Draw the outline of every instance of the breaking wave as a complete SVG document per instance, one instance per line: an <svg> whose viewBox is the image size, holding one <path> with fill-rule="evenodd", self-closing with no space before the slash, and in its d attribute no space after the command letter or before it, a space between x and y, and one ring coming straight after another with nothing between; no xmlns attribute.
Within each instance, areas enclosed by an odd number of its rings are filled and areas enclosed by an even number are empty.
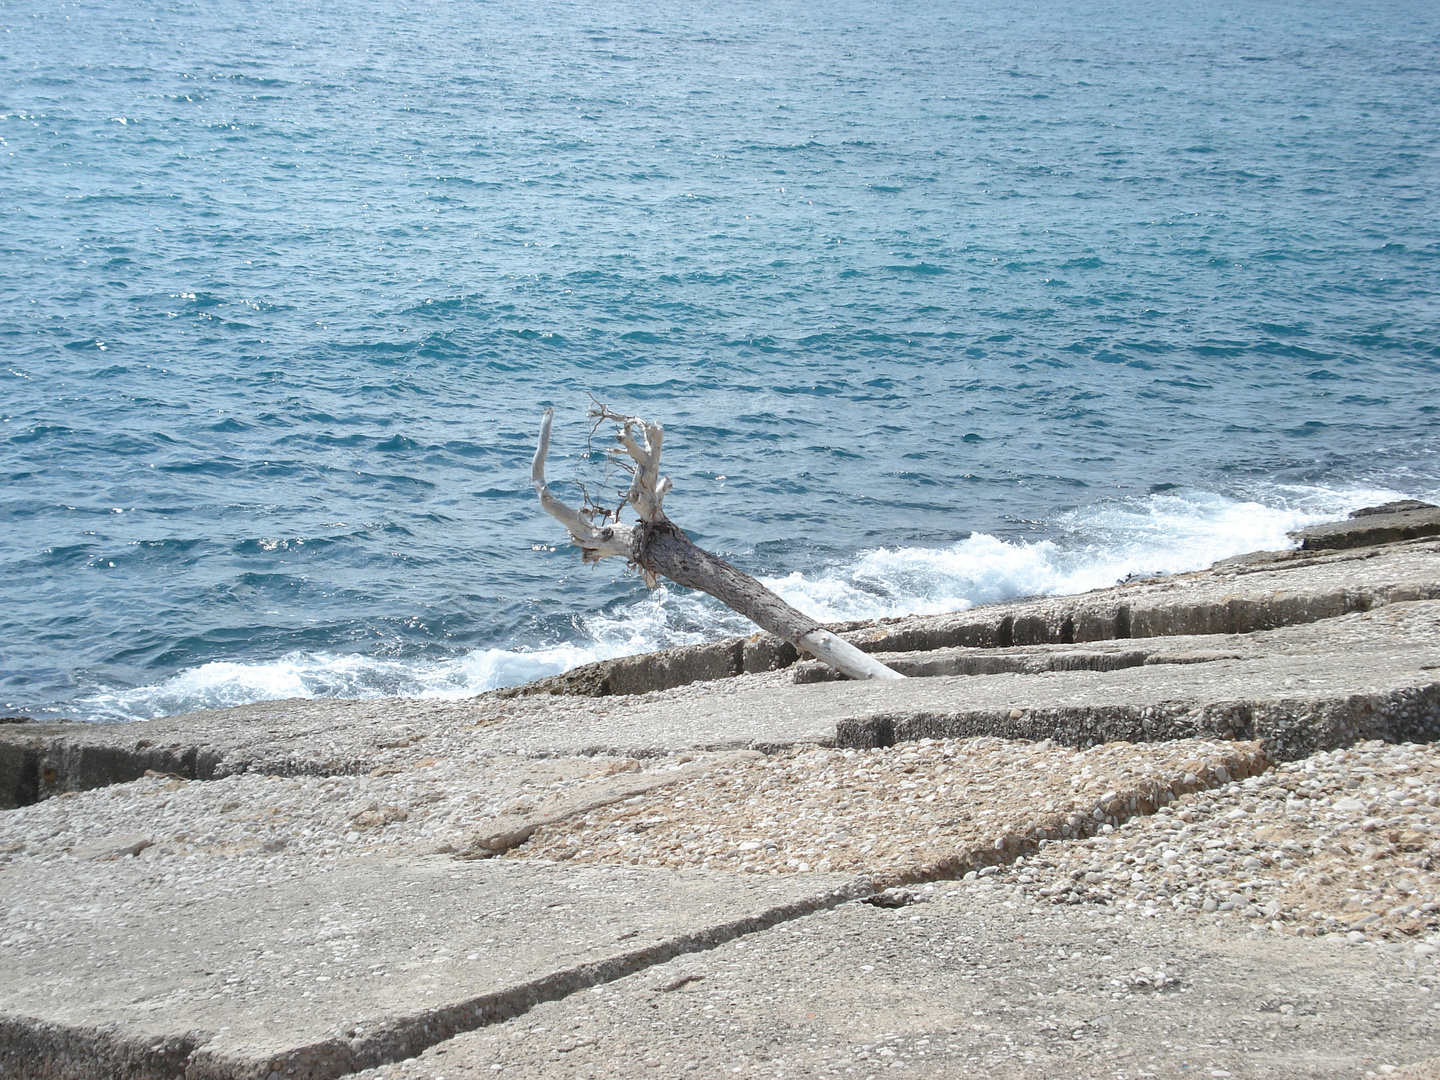
<svg viewBox="0 0 1440 1080"><path fill-rule="evenodd" d="M1202 568L1218 560L1251 551L1292 547L1288 532L1344 516L1349 510L1402 497L1390 490L1271 486L1244 499L1196 490L1174 490L1080 508L1057 515L1039 541L1009 540L979 532L948 546L876 548L810 571L762 580L790 603L825 622L945 612L1027 596L1064 595L1109 586L1130 576L1177 573ZM543 646L477 649L446 658L402 659L318 651L292 653L264 663L210 662L179 673L155 685L91 694L72 703L86 720L123 721L286 698L356 698L399 697L457 699L555 674L590 661L714 639L754 629L747 621L706 596L662 587L614 613L583 616L575 639Z"/></svg>

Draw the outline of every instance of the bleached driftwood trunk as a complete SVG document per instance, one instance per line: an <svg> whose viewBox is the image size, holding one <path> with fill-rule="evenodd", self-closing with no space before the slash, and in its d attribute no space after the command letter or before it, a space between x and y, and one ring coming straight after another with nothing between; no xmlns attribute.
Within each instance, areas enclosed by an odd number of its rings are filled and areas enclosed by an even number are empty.
<svg viewBox="0 0 1440 1080"><path fill-rule="evenodd" d="M734 566L696 546L663 512L662 503L672 484L658 473L664 429L636 418L616 415L602 409L591 415L618 423L617 439L631 460L632 483L624 499L640 518L634 526L605 519L597 526L591 514L567 506L551 494L545 482L545 465L554 410L545 410L532 469L532 480L543 508L565 526L586 563L618 555L637 568L652 589L660 577L712 595L765 630L807 652L854 679L901 679L901 675L827 630Z"/></svg>

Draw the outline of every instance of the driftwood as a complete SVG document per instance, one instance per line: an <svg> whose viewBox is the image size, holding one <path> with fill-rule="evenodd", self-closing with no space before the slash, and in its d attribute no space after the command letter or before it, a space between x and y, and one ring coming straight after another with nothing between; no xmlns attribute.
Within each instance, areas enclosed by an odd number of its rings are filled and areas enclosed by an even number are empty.
<svg viewBox="0 0 1440 1080"><path fill-rule="evenodd" d="M663 512L663 501L672 485L659 471L664 432L660 425L599 409L591 414L599 420L613 420L618 426L616 438L629 460L625 463L633 477L624 499L640 518L634 525L621 523L617 511L571 508L552 495L545 481L545 465L554 410L544 411L531 477L543 509L565 526L586 563L619 556L638 569L652 589L661 577L713 596L764 629L854 679L899 679L905 677L856 648L791 606L747 574L695 545Z"/></svg>

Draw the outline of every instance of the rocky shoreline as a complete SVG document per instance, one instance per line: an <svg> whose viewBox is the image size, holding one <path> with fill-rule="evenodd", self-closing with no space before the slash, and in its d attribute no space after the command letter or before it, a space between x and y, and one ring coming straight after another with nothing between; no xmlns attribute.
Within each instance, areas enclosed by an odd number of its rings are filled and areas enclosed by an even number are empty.
<svg viewBox="0 0 1440 1080"><path fill-rule="evenodd" d="M836 682L763 635L602 664L464 702L278 701L123 726L9 723L0 726L0 1074L13 1077L230 1077L655 1075L870 1076L892 1068L923 1076L1382 1076L1440 1055L1440 748L1440 510L1408 505L1310 531L1293 552L1259 553L1202 571L1087 593L836 630L913 678L889 684ZM1203 1031L1158 1043L1144 1025Z"/></svg>

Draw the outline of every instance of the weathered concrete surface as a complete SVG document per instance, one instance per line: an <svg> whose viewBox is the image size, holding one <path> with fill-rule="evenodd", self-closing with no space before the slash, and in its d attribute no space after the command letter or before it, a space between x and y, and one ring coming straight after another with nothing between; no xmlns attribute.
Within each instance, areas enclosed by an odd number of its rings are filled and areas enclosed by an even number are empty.
<svg viewBox="0 0 1440 1080"><path fill-rule="evenodd" d="M621 657L578 666L568 671L521 686L497 691L498 696L519 697L537 694L560 694L598 697L652 692L695 682L784 669L799 659L794 647L767 633L758 632L746 637L733 637L718 642L675 648L634 656Z"/></svg>
<svg viewBox="0 0 1440 1080"><path fill-rule="evenodd" d="M1210 647L1197 655L1197 638L1175 643L1174 661L1233 656L1201 662L1148 663L1117 670L1061 670L879 682L749 686L743 678L715 684L630 700L599 699L578 709L539 713L476 733L477 744L536 752L629 751L648 745L676 749L733 745L732 740L755 740L754 717L765 716L770 740L777 744L834 740L865 746L864 728L876 717L890 724L892 738L986 734L1080 743L1119 738L1135 741L1203 735L1272 739L1283 756L1363 738L1430 739L1440 733L1440 627L1440 602L1419 602L1263 634L1198 639Z"/></svg>
<svg viewBox="0 0 1440 1080"><path fill-rule="evenodd" d="M855 873L763 875L636 868L631 876L598 876L575 863L488 860L483 875L449 855L464 832L496 829L494 810L527 790L555 797L531 802L534 824L594 807L669 783L718 780L761 757L742 753L668 762L553 758L452 763L422 759L409 769L322 779L239 774L206 783L161 776L52 799L0 816L0 1076L328 1076L409 1054L467 1027L501 1020L540 1001L837 901ZM1220 744L1234 749L1203 755L1175 792L1225 783L1264 764L1243 744ZM1116 787L1113 823L1130 812L1122 770L1135 762L1122 753L1080 798L1087 816L1096 791ZM874 886L868 870L847 895ZM1194 751L1172 750L1177 766Z"/></svg>
<svg viewBox="0 0 1440 1080"><path fill-rule="evenodd" d="M771 876L452 857L459 828L504 848L539 819L638 795L749 751L808 743L851 745L983 733L1079 744L1203 735L1265 739L1279 758L1371 737L1423 740L1440 736L1440 542L1410 539L1383 547L1260 554L1205 571L1101 592L852 629L852 636L926 677L888 684L801 682L767 638L640 659L558 694L488 695L468 702L286 701L123 726L0 724L0 805L43 801L12 814L29 824L0 848L0 1076L328 1077L402 1058L483 1023L490 1030L448 1042L446 1075L503 1065L515 1075L628 1074L638 1071L764 1074L874 1070L882 1058L943 1075L1079 1077L1101 1074L1342 1076L1436 1056L1434 945L1387 960L1373 947L1255 938L1130 914L1048 908L965 885L955 900L879 912L848 905L815 915L869 885L809 872ZM614 995L575 991L636 972ZM652 968L682 954L712 967ZM820 928L797 936L765 927Z"/></svg>
<svg viewBox="0 0 1440 1080"><path fill-rule="evenodd" d="M937 884L925 902L893 909L853 903L646 970L606 987L537 1008L520 1019L462 1036L413 1061L365 1073L358 1080L432 1080L501 1075L520 1078L679 1076L797 1077L890 1075L1025 1080L1211 1077L1354 1080L1436 1055L1440 1024L1440 971L1431 960L1417 964L1403 947L1350 946L1342 938L1304 939L1230 932L1202 923L1085 905L1059 908L1027 901L981 883Z"/></svg>
<svg viewBox="0 0 1440 1080"><path fill-rule="evenodd" d="M63 859L44 863L42 882L0 869L0 896L6 897L4 969L0 977L0 1074L10 1078L108 1080L112 1077L325 1078L409 1056L452 1034L519 1014L536 1004L834 903L855 893L840 876L750 877L728 874L453 860L443 856L262 862L211 860L206 874L156 873L143 856L98 862Z"/></svg>
<svg viewBox="0 0 1440 1080"><path fill-rule="evenodd" d="M242 774L203 784L162 777L46 800L0 819L0 856L10 860L0 875L0 1045L14 1055L0 1060L18 1076L322 1076L411 1053L459 1030L517 1015L532 1005L743 932L764 949L764 925L840 899L829 887L846 879L794 873L776 896L777 877L621 869L633 876L596 880L575 862L489 861L479 865L421 853L399 836L360 858L335 847L347 821L379 784L409 784L411 819L436 796L464 795L474 764L423 760L403 772L301 780ZM738 973L766 981L726 993L748 1009L805 996L808 1005L828 994L872 1025L933 1009L933 985L895 978L870 1000L852 986L855 967L876 966L872 941L852 941L848 932L816 947L828 957L791 952L792 965ZM604 760L542 759L500 761L480 789L520 788L523 773L538 772L545 790L585 769L567 797L580 798ZM1183 1003L1188 1024L1229 1033L1231 999L1209 993ZM1294 995L1297 968L1276 964L1273 949L1250 956L1263 977ZM1362 1024L1339 1024L1317 1032L1352 1055L1372 1041ZM263 845L246 844L226 819L257 819L286 828ZM788 1047L766 1028L738 1036L734 1012L721 1047ZM1093 933L1053 918L1053 942L1066 949ZM969 1038L968 1056L994 1031L972 1021L951 1033ZM895 970L933 955L938 943L928 938L906 957L894 952ZM1087 993L1118 976L1112 967L1083 969ZM21 820L34 824L19 855L4 842ZM1356 970L1333 967L1315 978L1344 978L1353 991ZM1119 1029L1122 1048L1144 1045L1137 1030ZM998 950L982 937L972 952L984 962ZM994 973L966 961L973 974L993 989ZM651 1022L626 1015L616 1022L640 1032ZM1049 978L1015 969L1013 983ZM1275 1061L1289 1060L1295 1046L1274 1047ZM977 933L962 927L948 931L951 942ZM738 757L715 757L709 765L721 771ZM491 876L472 877L463 867L487 866ZM1377 1007L1373 980L1359 987ZM537 1055L551 1048L544 1039L531 1041ZM616 772L616 784L644 780Z"/></svg>
<svg viewBox="0 0 1440 1080"><path fill-rule="evenodd" d="M493 741L479 737L489 726L530 733L515 743L525 753L604 753L621 745L603 721L608 717L624 729L627 748L644 757L692 748L736 749L782 741L832 739L834 722L796 715L788 728L766 713L717 717L723 727L690 728L682 714L685 688L664 713L660 729L624 723L619 717L637 698L507 700L483 698L459 703L389 699L363 701L290 699L122 725L31 725L15 731L0 730L0 761L23 763L10 774L34 781L0 793L0 807L22 805L59 794L126 782L156 771L204 781L248 772L287 776L356 774L407 766L426 758L475 757L505 751L509 735Z"/></svg>

